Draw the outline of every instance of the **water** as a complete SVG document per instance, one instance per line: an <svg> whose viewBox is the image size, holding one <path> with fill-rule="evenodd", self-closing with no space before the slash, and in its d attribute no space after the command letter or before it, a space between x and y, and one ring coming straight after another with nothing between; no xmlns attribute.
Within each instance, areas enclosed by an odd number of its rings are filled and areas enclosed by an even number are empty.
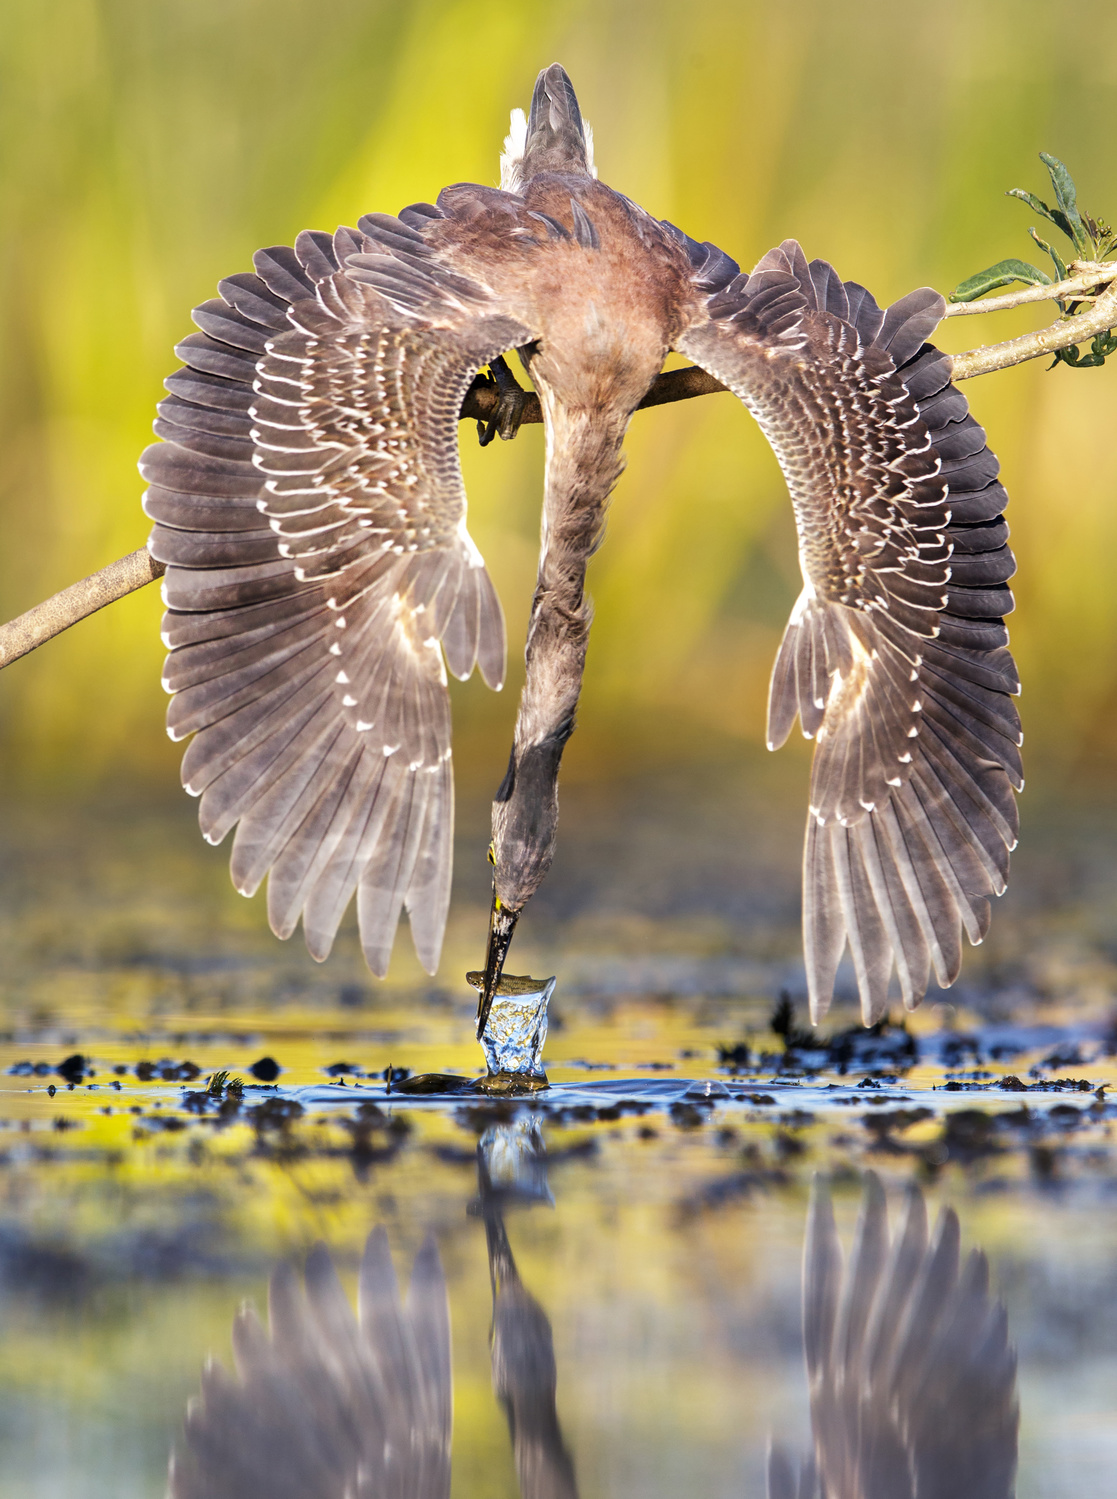
<svg viewBox="0 0 1117 1499"><path fill-rule="evenodd" d="M737 886L698 872L732 865L735 833L659 802L675 875L595 846L588 895L566 866L520 951L532 973L558 973L544 1058L550 1089L513 1099L400 1092L408 1074L482 1075L469 987L410 975L378 989L362 973L352 931L325 968L268 936L256 908L226 893L221 854L201 848L177 806L121 820L116 807L11 810L0 872L6 1028L0 1038L0 1487L4 1499L163 1495L173 1451L180 1495L765 1495L792 1495L814 1452L833 1494L853 1493L834 1476L888 1455L942 1491L1035 1498L1108 1491L1117 1463L1117 1185L1113 1140L1117 1071L1107 832L1056 819L998 915L993 947L971 956L962 990L930 998L907 1026L866 1037L839 1004L818 1047L795 1033L794 843L771 837L766 867ZM487 918L487 891L466 878L445 971L476 967ZM901 1272L867 1251L924 1211L929 1228ZM601 818L574 794L563 808L569 843L583 853ZM393 1300L389 1262L403 1289L420 1266L411 1314ZM703 857L675 828L698 823ZM803 1334L819 1352L809 1378ZM890 1469L888 1498L908 1492Z"/></svg>

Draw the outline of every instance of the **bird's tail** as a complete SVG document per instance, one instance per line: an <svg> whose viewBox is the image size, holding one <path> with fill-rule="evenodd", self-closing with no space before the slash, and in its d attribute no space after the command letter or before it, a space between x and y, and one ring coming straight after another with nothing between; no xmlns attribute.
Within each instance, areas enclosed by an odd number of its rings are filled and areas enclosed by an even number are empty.
<svg viewBox="0 0 1117 1499"><path fill-rule="evenodd" d="M571 80L561 65L555 63L540 73L535 86L530 112L526 120L522 110L513 110L510 131L501 160L501 187L507 191L521 192L533 177L543 172L561 173L597 178L593 157L593 139L591 127L583 120Z"/></svg>

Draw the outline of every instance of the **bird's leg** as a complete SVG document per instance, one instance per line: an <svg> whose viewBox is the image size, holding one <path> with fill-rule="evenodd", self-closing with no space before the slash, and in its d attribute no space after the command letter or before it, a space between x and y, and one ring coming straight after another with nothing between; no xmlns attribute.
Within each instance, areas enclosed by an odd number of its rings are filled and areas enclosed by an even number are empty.
<svg viewBox="0 0 1117 1499"><path fill-rule="evenodd" d="M478 421L478 432L479 442L482 447L487 446L497 434L505 441L513 439L519 430L529 393L520 386L503 356L497 356L489 362L490 375L498 391L498 404L495 417L487 422Z"/></svg>

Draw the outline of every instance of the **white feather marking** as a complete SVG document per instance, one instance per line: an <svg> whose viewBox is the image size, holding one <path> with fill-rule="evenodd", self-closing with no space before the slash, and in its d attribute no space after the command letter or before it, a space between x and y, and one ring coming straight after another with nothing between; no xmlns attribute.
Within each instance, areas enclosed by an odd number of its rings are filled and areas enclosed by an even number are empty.
<svg viewBox="0 0 1117 1499"><path fill-rule="evenodd" d="M510 192L518 192L521 185L521 171L527 136L527 120L524 110L517 108L512 110L510 118L510 131L504 142L504 150L500 158L501 189Z"/></svg>
<svg viewBox="0 0 1117 1499"><path fill-rule="evenodd" d="M524 110L517 108L511 111L509 133L504 140L504 149L500 158L500 186L503 191L518 193L524 188L522 169L527 140L528 122ZM584 118L582 124L587 170L592 179L597 179L598 173L595 165L593 129Z"/></svg>
<svg viewBox="0 0 1117 1499"><path fill-rule="evenodd" d="M458 539L466 554L468 565L475 569L484 567L484 560L467 529L465 516L459 520L457 528Z"/></svg>

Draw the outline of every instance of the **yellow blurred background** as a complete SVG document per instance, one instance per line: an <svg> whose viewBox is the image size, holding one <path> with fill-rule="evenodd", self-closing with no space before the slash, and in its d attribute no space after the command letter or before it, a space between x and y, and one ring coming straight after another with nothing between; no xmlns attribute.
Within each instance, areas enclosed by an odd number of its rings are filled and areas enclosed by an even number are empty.
<svg viewBox="0 0 1117 1499"><path fill-rule="evenodd" d="M557 58L569 69L595 135L602 179L748 265L787 235L889 301L921 283L944 289L1002 256L1038 257L1025 234L1034 214L1002 195L1011 185L1045 191L1040 149L1068 161L1088 211L1117 213L1111 142L1117 91L1117 10L1098 0L1068 10L1028 0L946 0L927 8L885 0L638 0L471 0L47 0L7 0L0 43L0 613L6 619L145 540L136 462L191 309L262 246L434 195L448 181L494 182L510 108L527 104L537 69ZM776 465L749 417L730 396L716 396L636 415L606 542L590 573L597 610L573 774L608 775L623 763L761 739L769 664L798 584L790 509ZM1021 670L1032 787L1112 775L1117 696L1117 529L1111 441L1115 371L1045 370L1040 362L972 382L966 391L1003 463L1019 567L1012 635ZM157 591L149 587L0 674L0 770L8 787L81 787L121 776L171 787L179 752L163 738ZM517 659L534 575L542 458L540 429L479 452L469 423L461 431L474 533L503 595ZM454 694L464 760L499 779L518 683L496 700L476 681ZM942 341L954 350L1040 326L1048 312L1027 310L949 324Z"/></svg>

